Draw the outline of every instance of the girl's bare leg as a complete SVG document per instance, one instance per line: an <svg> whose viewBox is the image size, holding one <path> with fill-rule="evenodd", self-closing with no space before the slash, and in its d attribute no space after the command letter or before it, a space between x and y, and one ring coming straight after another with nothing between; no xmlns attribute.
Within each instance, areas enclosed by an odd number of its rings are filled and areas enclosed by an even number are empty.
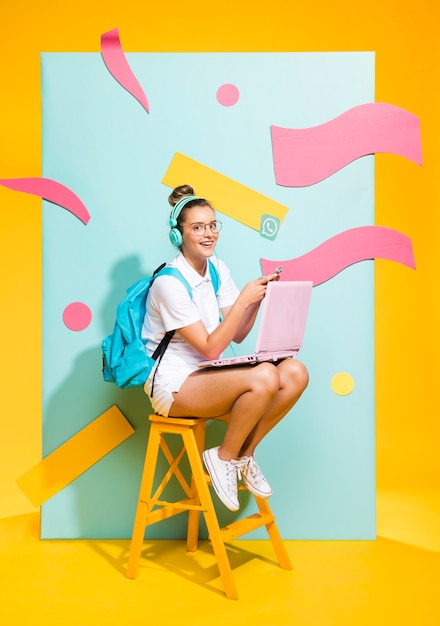
<svg viewBox="0 0 440 626"><path fill-rule="evenodd" d="M238 457L243 444L262 416L266 414L280 389L280 377L277 368L270 363L263 363L256 366L235 367L231 369L206 370L192 374L184 383L178 393L173 394L175 399L168 414L173 417L193 416L198 417L215 417L230 414L228 429L219 451L219 456L226 461Z"/></svg>
<svg viewBox="0 0 440 626"><path fill-rule="evenodd" d="M297 360L287 359L276 366L270 363L263 363L256 366L235 367L231 369L207 370L195 373L186 380L179 392L174 394L175 400L170 411L170 416L178 417L190 415L196 417L215 417L226 414L230 414L229 426L219 452L220 457L225 460L252 455L256 446L269 431L283 418L299 399L308 383L308 374L304 365Z"/></svg>
<svg viewBox="0 0 440 626"><path fill-rule="evenodd" d="M239 456L252 456L257 445L273 427L281 421L281 420L296 403L299 399L306 388L309 380L307 369L301 362L293 359L286 359L280 363L277 367L280 379L280 388L274 399L263 416L258 421L255 426L246 438L239 452Z"/></svg>
<svg viewBox="0 0 440 626"><path fill-rule="evenodd" d="M253 455L256 445L286 414L299 398L307 385L308 377L306 368L299 361L285 360L277 366L270 363L263 363L256 366L217 370L209 370L193 373L183 384L179 392L174 393L174 401L168 415L175 417L193 416L198 417L214 417L229 414L229 423L223 442L218 449L206 450L203 454L204 462L211 479L212 484L222 502L233 511L239 508L236 467L240 466L244 482L249 490L260 497L270 497L272 490L257 464Z"/></svg>

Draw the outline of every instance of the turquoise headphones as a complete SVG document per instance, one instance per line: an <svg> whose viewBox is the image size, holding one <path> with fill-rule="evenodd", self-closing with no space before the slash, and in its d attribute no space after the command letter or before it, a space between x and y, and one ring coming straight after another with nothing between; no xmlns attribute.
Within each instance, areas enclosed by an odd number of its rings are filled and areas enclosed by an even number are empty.
<svg viewBox="0 0 440 626"><path fill-rule="evenodd" d="M179 247L182 245L182 234L177 225L177 219L182 210L185 206L187 204L193 200L204 200L200 196L189 195L184 197L176 203L171 212L169 220L169 225L171 229L169 233L169 237L170 241L174 246Z"/></svg>

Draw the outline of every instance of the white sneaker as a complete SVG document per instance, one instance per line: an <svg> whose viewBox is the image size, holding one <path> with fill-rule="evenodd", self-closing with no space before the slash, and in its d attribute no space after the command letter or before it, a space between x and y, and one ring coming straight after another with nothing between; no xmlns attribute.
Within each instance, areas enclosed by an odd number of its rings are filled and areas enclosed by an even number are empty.
<svg viewBox="0 0 440 626"><path fill-rule="evenodd" d="M255 495L264 498L269 498L272 494L272 489L262 473L254 456L247 457L246 455L238 459L239 463L239 470L242 475L244 483L248 490Z"/></svg>
<svg viewBox="0 0 440 626"><path fill-rule="evenodd" d="M203 451L203 458L205 466L211 479L212 485L217 495L224 505L232 511L237 511L239 507L237 484L237 468L239 464L238 460L224 461L218 455L219 446Z"/></svg>

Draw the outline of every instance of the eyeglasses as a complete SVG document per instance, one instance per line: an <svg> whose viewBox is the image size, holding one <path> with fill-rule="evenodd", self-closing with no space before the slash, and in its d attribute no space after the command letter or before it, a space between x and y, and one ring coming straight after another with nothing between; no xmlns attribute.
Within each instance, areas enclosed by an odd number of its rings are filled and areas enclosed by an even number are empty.
<svg viewBox="0 0 440 626"><path fill-rule="evenodd" d="M222 222L217 220L205 224L201 223L192 224L190 228L192 233L196 236L199 237L203 236L206 232L208 226L212 234L216 234L220 231L222 226Z"/></svg>

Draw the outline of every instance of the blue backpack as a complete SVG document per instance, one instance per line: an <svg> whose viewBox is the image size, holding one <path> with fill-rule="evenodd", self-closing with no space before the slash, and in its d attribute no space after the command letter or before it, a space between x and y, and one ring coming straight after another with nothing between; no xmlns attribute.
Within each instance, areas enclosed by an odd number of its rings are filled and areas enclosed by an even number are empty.
<svg viewBox="0 0 440 626"><path fill-rule="evenodd" d="M146 310L146 300L148 292L155 278L160 275L166 275L173 276L184 284L190 297L192 298L192 291L190 285L176 268L168 266L164 263L155 271L151 277L141 279L129 288L126 296L117 308L115 325L112 334L107 336L102 342L102 370L104 381L114 383L118 387L123 388L144 385L157 359L161 359L175 331L167 331L151 357L147 354L145 344L141 337L141 332ZM210 260L209 269L216 295L220 285L219 273Z"/></svg>

